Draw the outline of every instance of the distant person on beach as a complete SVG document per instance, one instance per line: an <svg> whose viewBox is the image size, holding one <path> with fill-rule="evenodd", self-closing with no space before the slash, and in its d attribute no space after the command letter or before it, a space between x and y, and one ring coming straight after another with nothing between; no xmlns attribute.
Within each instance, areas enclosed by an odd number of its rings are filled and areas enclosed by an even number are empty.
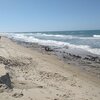
<svg viewBox="0 0 100 100"><path fill-rule="evenodd" d="M0 39L1 41L1 37L0 35Z"/></svg>

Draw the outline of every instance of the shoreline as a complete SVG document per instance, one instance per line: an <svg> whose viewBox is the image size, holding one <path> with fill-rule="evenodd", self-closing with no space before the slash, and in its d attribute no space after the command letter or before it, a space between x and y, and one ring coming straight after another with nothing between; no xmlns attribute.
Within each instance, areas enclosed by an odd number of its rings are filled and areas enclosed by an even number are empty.
<svg viewBox="0 0 100 100"><path fill-rule="evenodd" d="M67 53L66 57L69 57L65 59L65 56L62 60L61 55L59 57L56 53L58 52L51 51L47 51L46 52L45 47L37 45L38 44L32 44L20 43L16 42L4 37L3 36L0 42L0 66L3 64L10 75L13 87L13 92L12 90L9 94L7 91L9 90L5 89L4 88L2 93L0 93L0 97L4 100L16 100L16 98L19 100L49 100L67 100L65 99L72 100L99 100L100 98L100 77L95 77L98 75L94 74L90 74L92 71L96 73L98 72L96 71L100 71L99 68L100 66L97 61L92 60L93 56L90 60L85 59L83 65L83 58L80 58L79 55L75 55ZM89 66L88 70L89 69L91 71L86 71L88 64ZM93 68L93 64L98 68L94 69ZM70 58L71 61L67 60ZM2 88L0 88L1 92ZM83 68L85 67L86 69Z"/></svg>
<svg viewBox="0 0 100 100"><path fill-rule="evenodd" d="M93 54L80 49L75 49L75 50L68 47L65 48L67 49L56 48L58 47L46 46L40 45L36 43L32 43L19 41L11 39L13 41L20 45L21 45L27 48L31 48L31 49L41 53L49 55L53 55L57 57L58 59L62 61L66 64L73 66L75 66L75 68L77 68L81 70L86 72L86 73L95 77L99 80L100 78L100 64L99 66L100 62L100 55ZM47 48L48 50L45 49Z"/></svg>

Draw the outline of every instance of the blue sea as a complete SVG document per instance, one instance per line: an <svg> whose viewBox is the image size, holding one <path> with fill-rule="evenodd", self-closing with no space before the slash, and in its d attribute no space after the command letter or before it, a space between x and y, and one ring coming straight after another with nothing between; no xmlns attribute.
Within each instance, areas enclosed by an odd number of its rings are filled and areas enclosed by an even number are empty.
<svg viewBox="0 0 100 100"><path fill-rule="evenodd" d="M2 35L6 36L10 38L12 38L16 40L28 42L35 43L37 43L41 45L52 46L63 48L66 46L70 47L71 48L77 48L82 49L91 53L95 54L100 55L100 30L85 30L81 31L56 31L52 32L54 31L42 32L16 32L4 33L0 33Z"/></svg>

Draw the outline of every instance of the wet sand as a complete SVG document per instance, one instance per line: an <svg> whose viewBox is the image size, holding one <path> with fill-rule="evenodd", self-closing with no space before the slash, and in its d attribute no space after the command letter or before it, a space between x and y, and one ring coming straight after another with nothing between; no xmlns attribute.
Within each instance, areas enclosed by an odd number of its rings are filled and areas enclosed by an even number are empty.
<svg viewBox="0 0 100 100"><path fill-rule="evenodd" d="M0 41L0 66L5 68L5 69L9 74L11 80L12 90L8 87L4 86L4 84L0 83L0 99L3 100L100 100L100 81L99 74L100 70L99 69L100 67L98 59L97 61L88 60L88 58L83 58L79 59L74 55L68 53L66 56L60 57L56 56L55 57L56 53L43 50L45 49L43 48L37 48L37 45L32 46L32 45L29 46L28 44L23 46L7 38L2 37ZM94 67L90 66L94 64ZM91 73L94 72L94 74ZM89 69L88 71L86 70Z"/></svg>

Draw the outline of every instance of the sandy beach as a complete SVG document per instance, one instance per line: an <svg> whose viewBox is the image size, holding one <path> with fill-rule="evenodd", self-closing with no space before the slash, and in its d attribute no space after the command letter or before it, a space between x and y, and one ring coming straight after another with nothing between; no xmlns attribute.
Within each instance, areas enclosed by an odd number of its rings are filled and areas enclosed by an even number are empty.
<svg viewBox="0 0 100 100"><path fill-rule="evenodd" d="M26 47L18 44L7 38L3 37L2 38L0 41L0 77L4 76L6 74L4 73L9 73L10 78L11 82L11 88L7 87L7 85L0 82L0 100L100 100L100 78L96 77L96 75L89 74L94 70L90 69L92 70L88 72L78 67L75 67L78 65L71 64L71 60L70 63L66 63L62 60L61 60L56 56L49 53L39 51L31 47ZM98 63L98 67L100 67L99 65Z"/></svg>

